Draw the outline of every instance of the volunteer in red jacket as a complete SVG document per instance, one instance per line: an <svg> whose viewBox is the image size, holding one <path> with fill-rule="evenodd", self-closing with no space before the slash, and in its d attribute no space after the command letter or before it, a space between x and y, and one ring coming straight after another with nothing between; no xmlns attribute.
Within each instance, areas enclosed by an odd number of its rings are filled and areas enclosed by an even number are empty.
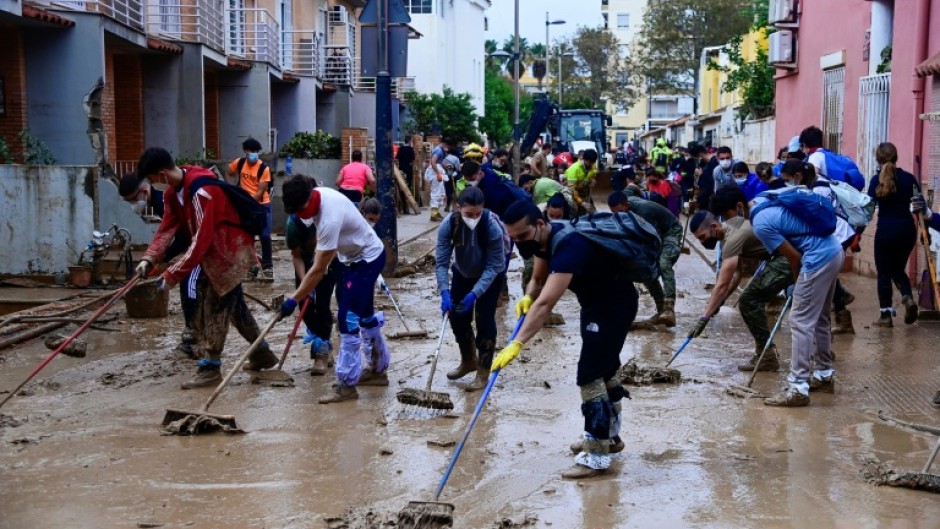
<svg viewBox="0 0 940 529"><path fill-rule="evenodd" d="M325 404L358 398L357 385L388 385L387 370L390 358L388 348L381 331L383 323L382 314L374 311L375 283L386 262L385 247L372 228L349 199L338 191L322 187L313 188L308 179L296 176L283 185L284 212L294 215L307 226L316 225L317 243L313 264L294 294L285 300L281 307L281 317L287 317L296 309L298 302L308 296L325 276L334 257L338 257L341 265L337 292L338 304L337 318L340 335L340 352L335 366L338 382L333 394L322 397L318 402ZM362 369L362 355L370 365L366 370Z"/></svg>
<svg viewBox="0 0 940 529"><path fill-rule="evenodd" d="M164 195L164 217L142 260L136 268L139 273L147 274L155 263L162 261L167 249L179 230L190 236L191 244L179 260L164 272L157 283L160 288L168 288L184 280L197 265L203 268L196 285L197 308L192 327L197 344L198 370L193 378L182 385L183 389L213 386L220 382L221 355L230 324L237 308L243 301L241 281L255 261L253 237L242 228L239 214L220 185L199 185L204 177L219 182L212 171L193 166L178 167L167 149L150 148L141 155L138 164L138 174L156 186L170 185ZM249 359L248 367L266 369L277 365L278 358L267 348L258 348ZM255 325L247 339L254 341L260 332Z"/></svg>

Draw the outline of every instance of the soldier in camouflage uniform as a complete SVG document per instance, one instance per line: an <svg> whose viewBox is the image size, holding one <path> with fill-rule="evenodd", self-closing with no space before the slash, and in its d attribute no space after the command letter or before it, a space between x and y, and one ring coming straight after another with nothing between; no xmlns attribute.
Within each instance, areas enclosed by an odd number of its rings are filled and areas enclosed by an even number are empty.
<svg viewBox="0 0 940 529"><path fill-rule="evenodd" d="M711 212L700 211L693 216L690 222L690 229L699 241L708 249L714 248L722 240L722 262L717 281L703 315L689 333L689 337L699 336L730 294L736 289L747 261L766 261L764 268L748 285L739 298L740 312L755 341L754 354L749 361L737 367L742 371L776 371L779 367L775 346L771 346L759 365L754 366L770 335L766 311L766 303L774 298L783 290L794 282L789 261L781 256L771 257L756 236L750 223L744 216L747 209L747 202L743 192L736 187L722 189L716 192L711 201ZM720 224L714 215L719 215L726 220Z"/></svg>

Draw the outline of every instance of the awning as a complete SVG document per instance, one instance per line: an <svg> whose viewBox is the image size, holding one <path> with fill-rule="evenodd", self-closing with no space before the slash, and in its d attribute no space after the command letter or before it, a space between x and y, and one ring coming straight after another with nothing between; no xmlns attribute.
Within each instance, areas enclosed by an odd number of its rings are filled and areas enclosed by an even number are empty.
<svg viewBox="0 0 940 529"><path fill-rule="evenodd" d="M933 75L940 74L940 52L920 64L915 69L916 74L920 77L925 77Z"/></svg>

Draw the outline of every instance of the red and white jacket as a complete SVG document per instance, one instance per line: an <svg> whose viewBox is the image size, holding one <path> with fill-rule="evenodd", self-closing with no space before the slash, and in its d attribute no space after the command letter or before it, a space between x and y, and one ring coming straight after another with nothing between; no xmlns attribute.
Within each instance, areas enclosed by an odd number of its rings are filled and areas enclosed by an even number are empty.
<svg viewBox="0 0 940 529"><path fill-rule="evenodd" d="M187 277L197 265L201 266L216 293L222 297L241 283L247 272L256 262L254 238L240 226L240 219L221 186L209 185L201 187L190 201L190 186L195 179L202 177L217 178L213 171L193 166L183 166L182 190L172 186L164 194L164 217L144 257L155 263L163 261L167 249L180 228L191 237L191 244L184 254L162 274L169 284L177 284Z"/></svg>

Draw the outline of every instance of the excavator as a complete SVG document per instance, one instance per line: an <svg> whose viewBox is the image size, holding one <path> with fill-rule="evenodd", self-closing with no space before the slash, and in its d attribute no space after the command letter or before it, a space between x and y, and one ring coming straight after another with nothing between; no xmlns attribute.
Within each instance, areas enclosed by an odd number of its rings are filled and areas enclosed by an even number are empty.
<svg viewBox="0 0 940 529"><path fill-rule="evenodd" d="M598 153L599 170L606 170L607 136L606 127L611 125L611 117L596 109L561 109L546 96L535 100L532 115L528 123L527 131L520 146L520 153L529 153L539 138L548 135L553 144L553 153L568 152L576 159L578 152L588 149L595 149Z"/></svg>

